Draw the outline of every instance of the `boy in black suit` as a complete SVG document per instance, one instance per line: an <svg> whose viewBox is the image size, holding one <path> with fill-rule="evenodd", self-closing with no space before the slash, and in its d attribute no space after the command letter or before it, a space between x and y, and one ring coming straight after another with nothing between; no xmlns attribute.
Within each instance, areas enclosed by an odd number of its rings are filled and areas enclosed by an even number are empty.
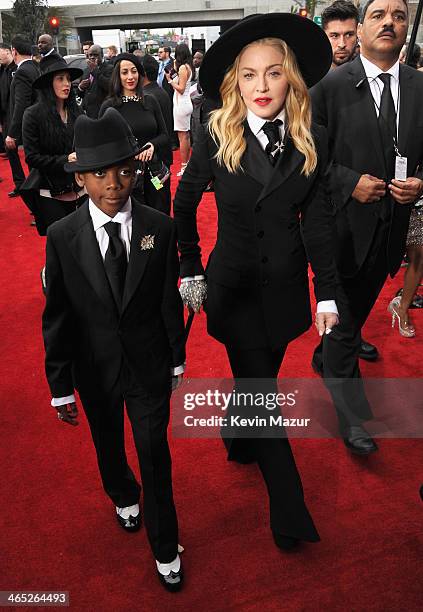
<svg viewBox="0 0 423 612"><path fill-rule="evenodd" d="M167 216L130 199L134 178L133 158L141 150L128 125L115 109L108 109L101 119L95 120L82 115L75 124L75 144L76 158L64 165L66 170L75 173L78 184L85 187L89 195L89 202L48 229L46 266L47 300L43 318L43 333L46 351L46 372L58 419L77 426L77 410L73 393L77 389L90 426L104 488L116 507L118 522L127 531L136 531L140 528L139 498L141 489L127 463L124 444L123 407L125 402L138 455L144 492L144 521L160 579L168 590L175 591L181 587L183 577L178 551L178 527L172 492L171 461L167 439L172 376L180 378L185 360L183 310L177 286L179 270L173 223Z"/></svg>

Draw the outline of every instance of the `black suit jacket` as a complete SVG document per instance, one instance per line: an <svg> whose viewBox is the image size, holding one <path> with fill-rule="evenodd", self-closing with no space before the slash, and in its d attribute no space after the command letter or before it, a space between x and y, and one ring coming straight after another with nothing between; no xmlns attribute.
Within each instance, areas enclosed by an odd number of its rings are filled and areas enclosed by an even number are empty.
<svg viewBox="0 0 423 612"><path fill-rule="evenodd" d="M22 123L24 111L35 102L36 94L32 87L33 81L38 77L40 73L38 65L33 60L28 60L23 63L15 72L11 82L8 113L7 112L5 135L14 138L20 144L22 140Z"/></svg>
<svg viewBox="0 0 423 612"><path fill-rule="evenodd" d="M0 70L0 122L4 125L6 121L7 116L9 107L10 91L11 84L12 78L12 74L16 69L16 65L13 61L7 66L2 66Z"/></svg>
<svg viewBox="0 0 423 612"><path fill-rule="evenodd" d="M329 172L331 198L336 210L336 253L339 271L344 276L354 276L361 268L371 247L379 221L380 206L385 205L384 201L367 204L361 204L351 196L362 174L369 174L385 180L393 179L386 172L383 148L374 103L362 63L359 57L350 63L333 70L312 89L314 120L327 127L329 142L329 158L332 163ZM423 157L423 109L420 102L423 98L423 74L401 63L399 76L400 84L399 150L408 160L408 176L418 176L422 179L421 164ZM397 204L388 194L388 205L391 209L391 224L388 253L391 276L398 270L405 250L405 242L409 220L410 206Z"/></svg>
<svg viewBox="0 0 423 612"><path fill-rule="evenodd" d="M87 90L78 90L78 94L83 100L82 106L88 116L92 118L97 118L99 113L100 108L103 102L109 93L110 78L114 67L111 62L103 61L91 74L93 75L94 79ZM84 75L83 78L89 78L89 72L88 75Z"/></svg>
<svg viewBox="0 0 423 612"><path fill-rule="evenodd" d="M244 129L248 148L242 159L243 171L232 174L215 161L216 146L211 136L202 129L187 168L178 186L174 203L174 212L181 255L181 277L203 274L196 220L196 211L204 189L213 180L218 211L218 237L207 267L207 278L217 284L240 293L248 289L255 294L262 305L267 334L273 347L279 347L304 332L311 323L308 283L308 256L315 274L315 290L317 301L335 299L336 283L331 238L333 216L326 197L323 177L327 161L327 143L325 130L317 125L313 130L318 152L318 167L308 178L300 172L305 158L294 146L289 137L284 151L274 168L246 123ZM212 335L229 345L238 337L251 333L243 321L234 322L230 330L224 322L231 307L230 298L216 319ZM207 304L208 316L214 315ZM256 321L249 321L248 325L254 326Z"/></svg>
<svg viewBox="0 0 423 612"><path fill-rule="evenodd" d="M174 227L171 218L148 207L142 206L133 201L131 248L123 299L122 314L118 313L111 293L87 204L68 216L49 227L47 241L46 273L47 279L47 298L43 318L43 333L46 352L46 372L52 395L56 397L68 396L76 388L83 393L100 397L112 387L118 378L123 361L129 368L138 382L150 391L163 392L170 385L170 368L185 361L183 309L177 286L179 270ZM154 236L154 249L141 250L141 239L147 235Z"/></svg>

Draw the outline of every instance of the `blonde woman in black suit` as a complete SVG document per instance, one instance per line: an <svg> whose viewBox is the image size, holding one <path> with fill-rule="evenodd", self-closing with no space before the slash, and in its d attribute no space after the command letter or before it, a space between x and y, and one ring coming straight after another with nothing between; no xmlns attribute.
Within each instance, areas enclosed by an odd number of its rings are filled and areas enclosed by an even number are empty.
<svg viewBox="0 0 423 612"><path fill-rule="evenodd" d="M308 284L308 258L314 271L315 292L318 303L316 325L321 335L337 323L337 312L334 300L336 283L331 244L331 216L322 179L327 161L327 143L325 130L312 124L308 88L324 76L331 64L331 50L326 35L311 22L295 15L279 13L255 16L242 20L215 42L205 56L200 71L200 85L207 96L220 100L219 107L211 113L208 127L199 139L176 193L174 209L181 255L181 293L187 306L197 311L204 300L209 334L224 344L238 389L245 390L245 379L261 379L250 383L250 390L275 390L277 377L288 343L306 331L312 323ZM270 524L276 546L285 550L294 547L302 540L314 542L320 539L304 500L301 482L287 437L267 438L254 431L243 431L225 438L230 460L242 462L257 461L267 487L270 503ZM212 179L214 186L218 211L218 237L205 272L202 264L195 214L203 192Z"/></svg>

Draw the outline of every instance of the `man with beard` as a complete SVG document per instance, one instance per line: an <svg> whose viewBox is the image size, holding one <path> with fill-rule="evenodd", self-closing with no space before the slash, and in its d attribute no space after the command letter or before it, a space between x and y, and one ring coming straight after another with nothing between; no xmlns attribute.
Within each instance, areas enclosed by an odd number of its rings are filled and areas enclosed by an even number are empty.
<svg viewBox="0 0 423 612"><path fill-rule="evenodd" d="M336 261L340 285L336 300L340 317L339 323L314 351L313 368L323 374L337 410L341 433L348 450L365 456L378 448L361 424L374 416L365 395L358 364L362 327L369 316L388 275L392 277L398 272L404 253L411 206L423 194L423 127L423 110L420 102L423 98L423 74L399 62L399 55L406 38L409 20L408 6L405 0L370 0L364 5L362 20L358 27L361 50L360 56L330 72L312 91L314 119L328 129L330 165L328 173L330 194L335 216L334 236Z"/></svg>
<svg viewBox="0 0 423 612"><path fill-rule="evenodd" d="M322 13L322 26L331 44L333 54L332 69L342 65L350 61L354 58L357 41L357 29L359 18L358 10L354 4L347 0L336 0L333 4L326 8Z"/></svg>
<svg viewBox="0 0 423 612"><path fill-rule="evenodd" d="M322 14L322 26L331 44L333 56L332 61L332 70L350 61L356 56L357 38L357 30L359 19L359 15L358 10L354 4L348 0L335 0L335 2L324 10ZM362 338L359 357L367 361L376 361L379 353L376 347Z"/></svg>

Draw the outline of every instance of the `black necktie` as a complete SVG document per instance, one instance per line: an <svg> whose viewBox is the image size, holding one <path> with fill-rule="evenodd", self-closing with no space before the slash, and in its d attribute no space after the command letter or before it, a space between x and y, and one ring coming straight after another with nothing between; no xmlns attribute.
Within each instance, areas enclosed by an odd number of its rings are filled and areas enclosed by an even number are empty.
<svg viewBox="0 0 423 612"><path fill-rule="evenodd" d="M104 264L107 277L109 281L115 301L120 311L121 309L123 292L125 281L127 266L127 258L125 246L120 237L120 223L110 221L103 226L109 237L109 244L105 256Z"/></svg>
<svg viewBox="0 0 423 612"><path fill-rule="evenodd" d="M389 180L394 177L395 158L394 137L396 141L396 114L394 102L392 96L390 84L391 74L380 74L378 78L383 81L384 86L381 98L378 121L383 144L386 164L388 174L387 179Z"/></svg>
<svg viewBox="0 0 423 612"><path fill-rule="evenodd" d="M279 126L282 125L282 121L279 119L277 119L272 122L267 122L263 125L262 130L267 137L269 141L265 149L268 158L272 165L275 165L280 153L280 149L278 148L280 144L280 135Z"/></svg>

